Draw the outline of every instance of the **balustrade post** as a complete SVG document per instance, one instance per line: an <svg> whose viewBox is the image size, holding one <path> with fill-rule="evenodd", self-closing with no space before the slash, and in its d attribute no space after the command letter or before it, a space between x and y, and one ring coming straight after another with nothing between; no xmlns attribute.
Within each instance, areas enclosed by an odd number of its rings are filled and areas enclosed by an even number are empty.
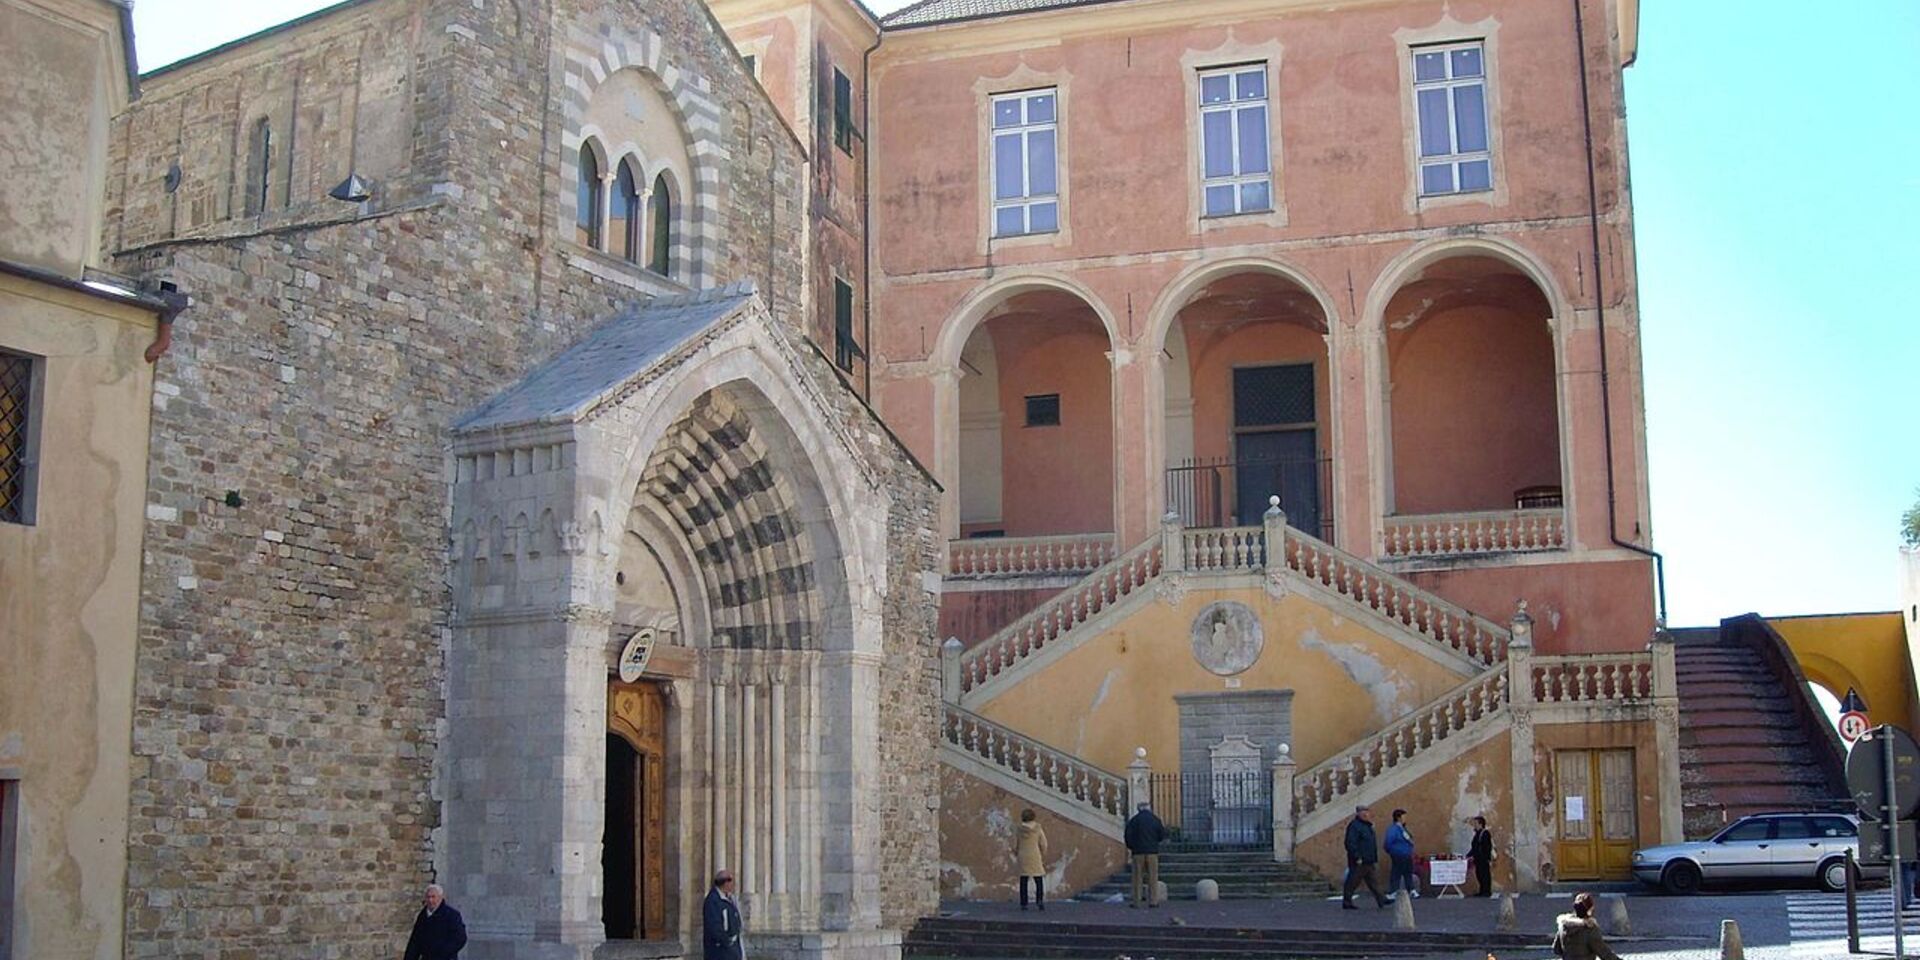
<svg viewBox="0 0 1920 960"><path fill-rule="evenodd" d="M945 702L957 704L960 702L962 691L962 659L963 647L957 637L951 637L941 646L941 658L942 695Z"/></svg>
<svg viewBox="0 0 1920 960"><path fill-rule="evenodd" d="M1532 629L1533 621L1527 611L1527 601L1520 599L1516 613L1510 623L1511 639L1508 646L1509 700L1515 711L1531 706L1534 697L1533 674L1533 654Z"/></svg>
<svg viewBox="0 0 1920 960"><path fill-rule="evenodd" d="M1527 612L1527 601L1521 600L1510 624L1512 637L1508 649L1508 695L1511 715L1509 739L1513 794L1517 798L1534 797L1538 792L1533 717L1533 620ZM1512 843L1515 886L1522 892L1534 892L1541 884L1539 864L1548 829L1538 804L1517 802L1513 805Z"/></svg>
<svg viewBox="0 0 1920 960"><path fill-rule="evenodd" d="M1287 517L1281 506L1280 496L1274 495L1269 498L1269 508L1263 516L1263 527L1265 551L1265 560L1264 567L1270 571L1285 568L1285 532L1287 528Z"/></svg>
<svg viewBox="0 0 1920 960"><path fill-rule="evenodd" d="M1127 808L1123 813L1123 818L1130 818L1133 812L1142 805L1151 803L1151 765L1148 761L1146 747L1137 747L1135 753L1135 758L1127 767Z"/></svg>
<svg viewBox="0 0 1920 960"><path fill-rule="evenodd" d="M1656 748L1661 770L1657 796L1660 813L1661 843L1684 842L1683 801L1680 784L1680 739L1674 639L1662 622L1657 624L1649 646L1652 663L1652 685Z"/></svg>
<svg viewBox="0 0 1920 960"><path fill-rule="evenodd" d="M1162 572L1179 572L1186 570L1181 522L1178 514L1170 509L1161 520Z"/></svg>
<svg viewBox="0 0 1920 960"><path fill-rule="evenodd" d="M1295 818L1294 803L1294 784L1297 763L1291 756L1290 746L1284 742L1278 745L1279 756L1272 764L1272 810L1273 856L1276 863L1291 863L1294 859Z"/></svg>

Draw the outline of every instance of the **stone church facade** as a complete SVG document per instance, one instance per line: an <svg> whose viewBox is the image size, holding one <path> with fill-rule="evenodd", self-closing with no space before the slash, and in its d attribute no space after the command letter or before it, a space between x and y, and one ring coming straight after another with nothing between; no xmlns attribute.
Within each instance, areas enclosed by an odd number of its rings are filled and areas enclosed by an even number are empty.
<svg viewBox="0 0 1920 960"><path fill-rule="evenodd" d="M156 375L133 733L126 956L389 956L405 933L405 890L438 879L468 917L474 957L585 957L638 940L695 942L706 878L722 867L738 874L760 956L896 956L900 930L935 907L938 488L806 335L807 153L699 0L361 0L157 71L114 129L105 232L120 272L176 280L197 304ZM652 651L637 679L616 662Z"/></svg>

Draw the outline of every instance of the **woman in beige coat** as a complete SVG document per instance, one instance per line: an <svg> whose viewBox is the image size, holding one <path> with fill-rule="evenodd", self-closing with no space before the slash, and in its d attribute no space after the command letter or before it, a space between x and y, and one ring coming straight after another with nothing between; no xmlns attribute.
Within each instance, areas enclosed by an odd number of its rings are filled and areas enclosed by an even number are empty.
<svg viewBox="0 0 1920 960"><path fill-rule="evenodd" d="M1016 847L1015 851L1019 876L1021 910L1026 910L1028 903L1028 881L1032 881L1035 902L1039 910L1044 911L1044 876L1046 872L1045 861L1047 849L1047 838L1032 809L1023 809L1016 833Z"/></svg>

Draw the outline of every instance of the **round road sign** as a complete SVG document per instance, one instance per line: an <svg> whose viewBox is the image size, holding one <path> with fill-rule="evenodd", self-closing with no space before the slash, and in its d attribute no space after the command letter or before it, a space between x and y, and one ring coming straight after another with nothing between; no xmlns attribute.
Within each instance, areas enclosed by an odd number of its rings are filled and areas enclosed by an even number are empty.
<svg viewBox="0 0 1920 960"><path fill-rule="evenodd" d="M1837 726L1840 736L1850 745L1858 741L1867 734L1870 727L1869 717L1865 713L1857 711L1849 711L1841 714L1838 720Z"/></svg>
<svg viewBox="0 0 1920 960"><path fill-rule="evenodd" d="M1846 779L1861 816L1873 821L1886 818L1888 776L1883 760L1883 740L1892 739L1895 819L1909 819L1920 806L1920 748L1905 730L1884 725L1871 730L1855 744L1846 760Z"/></svg>

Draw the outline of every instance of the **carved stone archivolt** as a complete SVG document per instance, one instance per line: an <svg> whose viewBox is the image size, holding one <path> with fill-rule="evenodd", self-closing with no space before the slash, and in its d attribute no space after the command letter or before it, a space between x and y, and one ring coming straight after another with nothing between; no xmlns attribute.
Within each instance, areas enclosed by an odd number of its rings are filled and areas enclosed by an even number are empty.
<svg viewBox="0 0 1920 960"><path fill-rule="evenodd" d="M1194 620L1191 630L1191 643L1195 660L1208 671L1221 676L1231 676L1246 671L1257 661L1264 647L1264 635L1257 616L1247 605L1232 601L1221 601L1208 605Z"/></svg>

